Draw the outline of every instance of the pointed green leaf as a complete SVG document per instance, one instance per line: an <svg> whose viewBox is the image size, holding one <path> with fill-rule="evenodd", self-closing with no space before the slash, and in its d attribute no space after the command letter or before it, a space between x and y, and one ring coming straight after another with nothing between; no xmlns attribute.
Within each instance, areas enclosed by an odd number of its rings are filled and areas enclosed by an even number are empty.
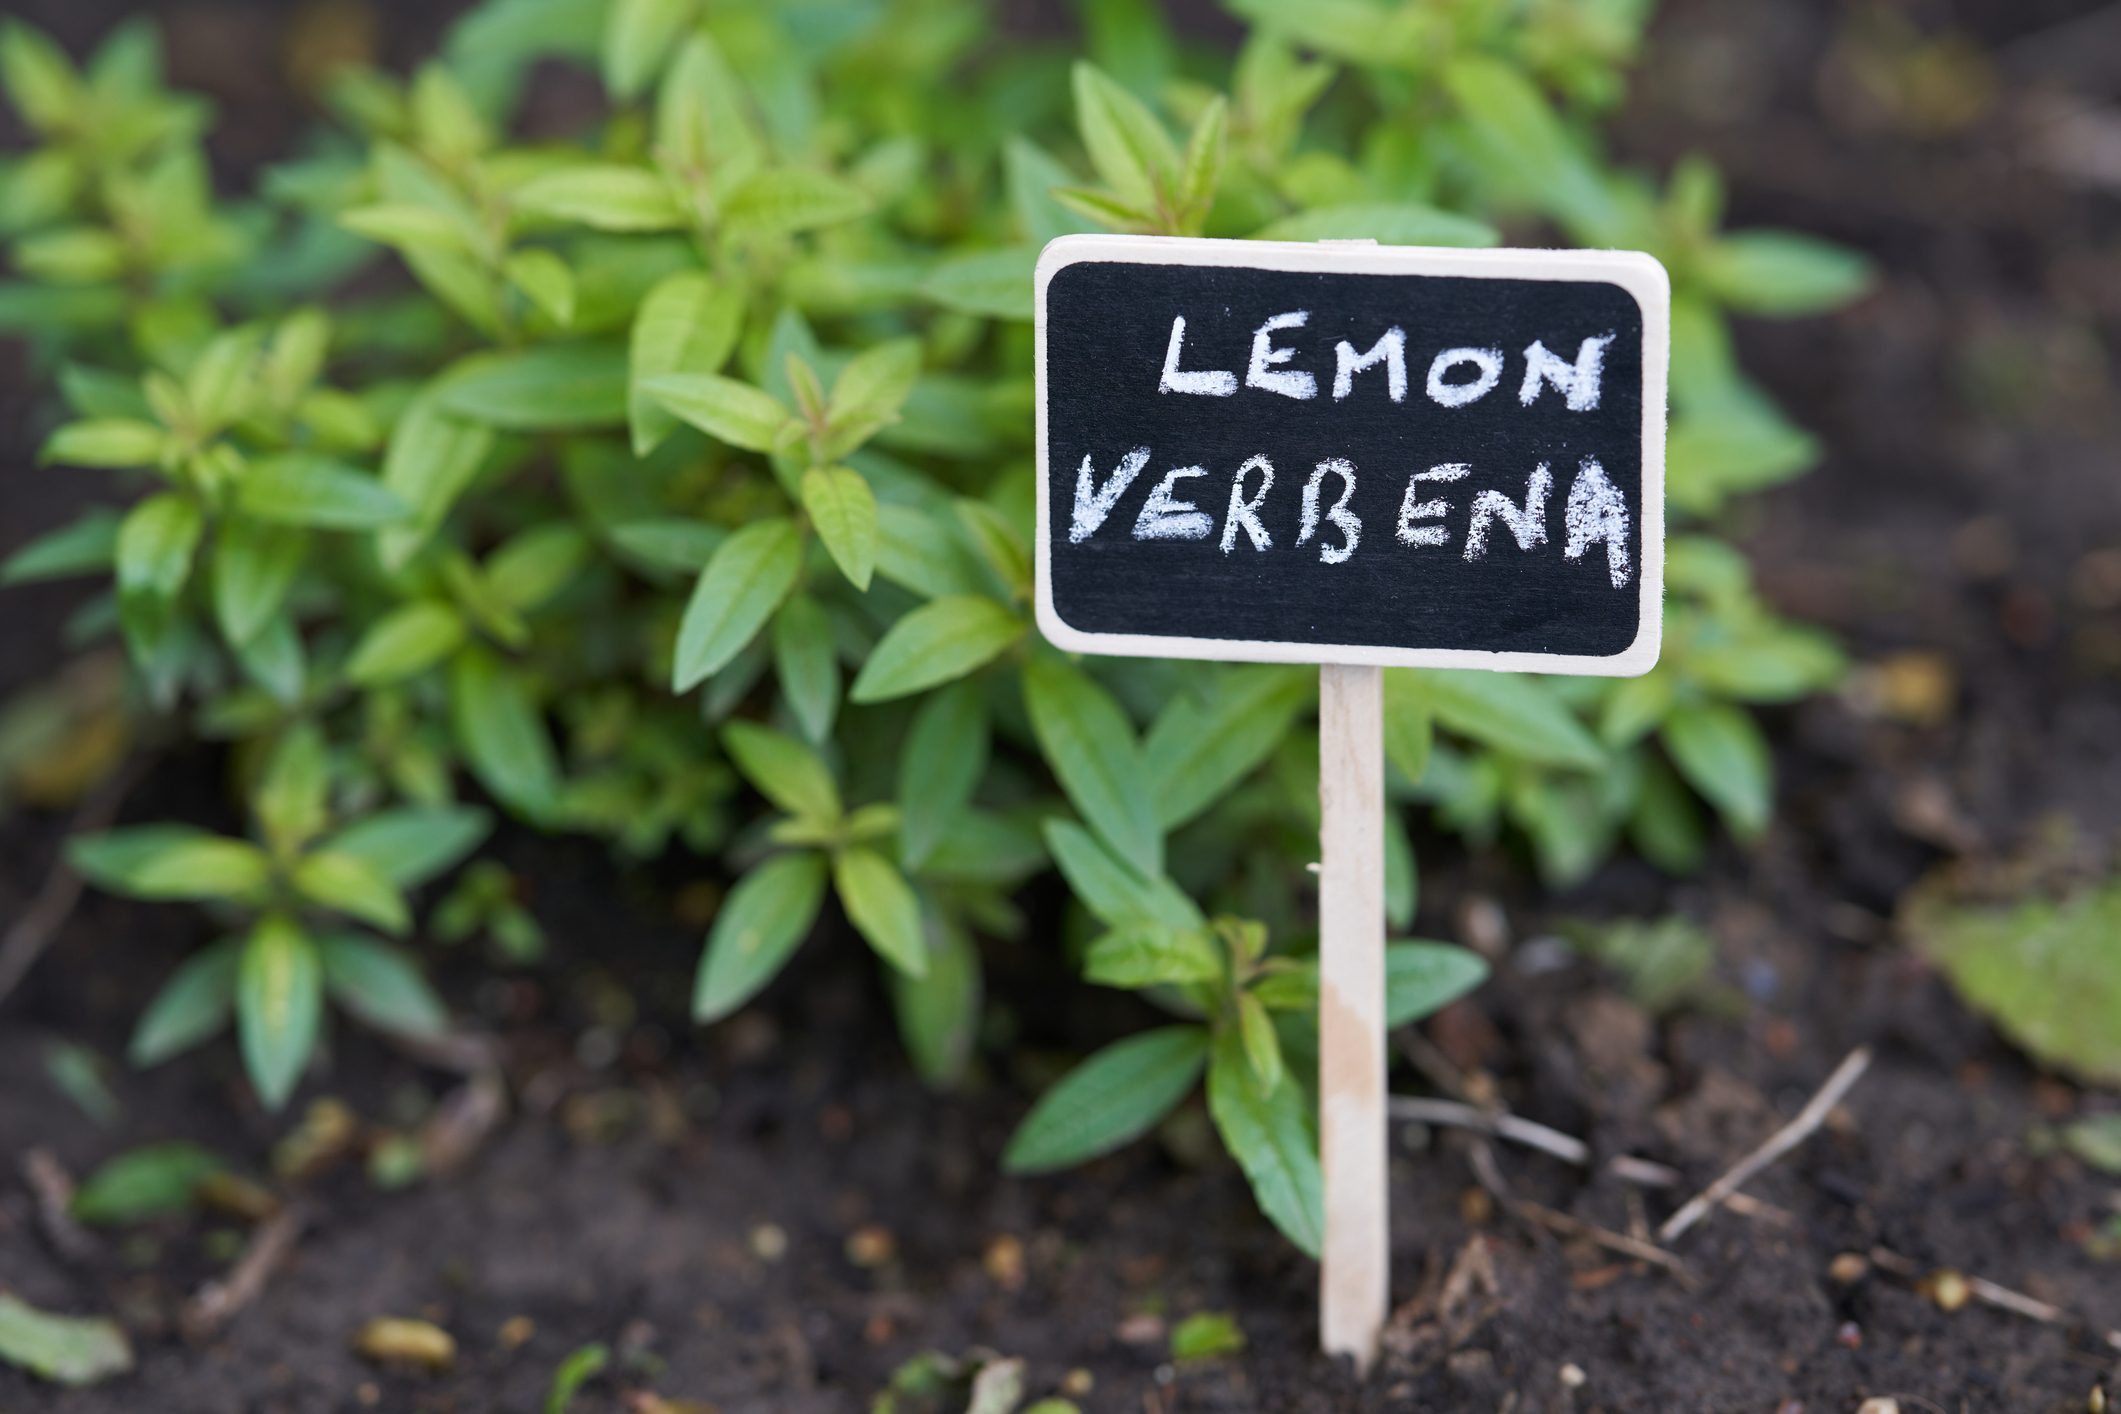
<svg viewBox="0 0 2121 1414"><path fill-rule="evenodd" d="M865 477L845 466L812 467L804 473L801 484L802 503L828 552L852 585L866 592L874 572L878 539L876 499Z"/></svg>
<svg viewBox="0 0 2121 1414"><path fill-rule="evenodd" d="M902 973L916 977L924 976L928 965L927 949L922 932L919 899L898 870L874 850L856 847L839 851L833 862L834 885L851 922L877 952Z"/></svg>
<svg viewBox="0 0 2121 1414"><path fill-rule="evenodd" d="M1150 785L1151 778L1129 720L1113 697L1077 667L1053 658L1037 658L1026 668L1023 679L1026 703L1041 750L1073 804L1119 856L1147 874L1161 873L1163 840Z"/></svg>
<svg viewBox="0 0 2121 1414"><path fill-rule="evenodd" d="M810 931L822 900L826 879L825 861L819 854L804 852L775 855L754 868L732 889L719 910L701 958L694 992L693 1016L703 1024L720 1019L744 1005L770 982Z"/></svg>
<svg viewBox="0 0 2121 1414"><path fill-rule="evenodd" d="M271 914L257 924L244 946L237 977L236 1002L239 1041L246 1068L265 1106L277 1111L291 1094L313 1050L321 1013L322 971L315 945L290 919Z"/></svg>
<svg viewBox="0 0 2121 1414"><path fill-rule="evenodd" d="M729 663L754 637L791 590L801 569L801 536L792 520L776 517L742 526L720 546L699 579L681 621L674 659L673 690L684 693Z"/></svg>
<svg viewBox="0 0 2121 1414"><path fill-rule="evenodd" d="M1200 1026L1180 1025L1144 1032L1115 1043L1089 1057L1043 1095L1013 1135L1003 1157L1003 1166L1010 1173L1039 1173L1070 1167L1121 1147L1147 1132L1194 1089L1209 1051L1206 1031Z"/></svg>
<svg viewBox="0 0 2121 1414"><path fill-rule="evenodd" d="M963 677L997 658L1022 638L1027 626L1016 614L993 600L977 596L951 596L931 601L898 620L870 654L849 694L858 703L880 702L915 693Z"/></svg>
<svg viewBox="0 0 2121 1414"><path fill-rule="evenodd" d="M413 1035L440 1035L448 1029L448 1011L409 956L401 950L359 934L335 934L319 939L318 947L326 986L334 1001L367 1024L384 1031Z"/></svg>

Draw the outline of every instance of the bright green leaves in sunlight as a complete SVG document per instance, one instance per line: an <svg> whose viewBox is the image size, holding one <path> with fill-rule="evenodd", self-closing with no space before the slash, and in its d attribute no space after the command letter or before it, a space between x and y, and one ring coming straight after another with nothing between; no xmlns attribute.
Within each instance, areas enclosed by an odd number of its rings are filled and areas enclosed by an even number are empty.
<svg viewBox="0 0 2121 1414"><path fill-rule="evenodd" d="M1111 228L1169 235L1200 235L1213 204L1224 161L1228 115L1223 99L1211 99L1196 121L1182 151L1156 114L1136 96L1092 64L1079 61L1073 71L1076 127L1103 188L1067 188L1054 192L1056 198L1079 213Z"/></svg>

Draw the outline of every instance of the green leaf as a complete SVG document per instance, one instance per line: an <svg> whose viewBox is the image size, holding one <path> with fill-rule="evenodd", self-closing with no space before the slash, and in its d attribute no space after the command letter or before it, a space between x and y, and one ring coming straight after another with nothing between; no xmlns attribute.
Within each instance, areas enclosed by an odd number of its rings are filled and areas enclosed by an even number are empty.
<svg viewBox="0 0 2121 1414"><path fill-rule="evenodd" d="M867 591L874 572L878 539L876 499L866 479L857 472L843 466L809 468L801 480L801 501L824 545L847 579L859 590Z"/></svg>
<svg viewBox="0 0 2121 1414"><path fill-rule="evenodd" d="M792 589L801 568L801 536L792 520L776 517L746 524L728 537L703 571L684 612L674 654L673 691L686 692L729 663L750 642Z"/></svg>
<svg viewBox="0 0 2121 1414"><path fill-rule="evenodd" d="M128 1057L135 1066L154 1066L213 1036L224 1026L231 1014L240 943L229 938L200 951L181 963L142 1013L129 1042Z"/></svg>
<svg viewBox="0 0 2121 1414"><path fill-rule="evenodd" d="M828 401L835 427L853 418L882 423L896 418L916 385L921 370L922 346L917 338L891 339L871 346L850 359L834 381Z"/></svg>
<svg viewBox="0 0 2121 1414"><path fill-rule="evenodd" d="M935 1087L948 1087L961 1080L971 1058L982 1020L982 976L979 951L966 931L942 918L927 917L929 927L928 965L925 975L915 978L895 970L888 976L900 1037L923 1080Z"/></svg>
<svg viewBox="0 0 2121 1414"><path fill-rule="evenodd" d="M1506 177L1509 190L1562 222L1578 240L1595 245L1622 245L1628 229L1623 211L1596 165L1579 148L1530 77L1502 59L1480 54L1451 59L1443 70L1444 85L1466 119L1475 141L1476 157Z"/></svg>
<svg viewBox="0 0 2121 1414"><path fill-rule="evenodd" d="M1714 241L1700 261L1699 275L1708 292L1730 308L1749 314L1790 317L1820 313L1844 305L1868 290L1875 276L1870 262L1857 252L1795 231L1753 230L1729 234Z"/></svg>
<svg viewBox="0 0 2121 1414"><path fill-rule="evenodd" d="M348 681L359 686L373 686L403 680L424 671L445 659L466 641L467 633L462 615L452 606L434 601L415 601L392 610L368 629L347 660L345 671Z"/></svg>
<svg viewBox="0 0 2121 1414"><path fill-rule="evenodd" d="M696 575L703 570L729 534L723 528L702 522L677 518L656 518L607 526L606 532L613 546L625 555L653 569Z"/></svg>
<svg viewBox="0 0 2121 1414"><path fill-rule="evenodd" d="M251 802L262 834L278 854L301 849L325 827L329 814L330 763L324 736L315 723L305 721L292 725L283 735L269 758Z"/></svg>
<svg viewBox="0 0 2121 1414"><path fill-rule="evenodd" d="M394 571L404 565L438 528L492 451L495 438L490 428L455 418L444 411L439 393L432 388L416 397L402 414L387 444L381 482L412 508L409 518L383 530L377 543L385 568Z"/></svg>
<svg viewBox="0 0 2121 1414"><path fill-rule="evenodd" d="M556 252L536 246L510 254L503 269L510 283L557 326L564 328L573 324L577 298L577 282L573 271Z"/></svg>
<svg viewBox="0 0 2121 1414"><path fill-rule="evenodd" d="M811 596L796 594L785 603L774 619L773 646L776 673L785 701L809 741L820 744L829 737L839 704L840 676L831 621L825 609Z"/></svg>
<svg viewBox="0 0 2121 1414"><path fill-rule="evenodd" d="M1165 830L1173 830L1196 817L1267 759L1287 734L1295 717L1310 701L1312 678L1304 672L1276 668L1232 669L1207 692L1174 694L1152 725L1144 744L1159 822Z"/></svg>
<svg viewBox="0 0 2121 1414"><path fill-rule="evenodd" d="M345 464L314 454L288 453L251 462L237 485L237 509L261 520L327 529L356 530L379 528L406 519L413 509L398 495L374 477Z"/></svg>
<svg viewBox="0 0 2121 1414"><path fill-rule="evenodd" d="M84 1180L74 1197L70 1212L82 1222L98 1225L119 1225L186 1211L192 1207L199 1183L227 1167L218 1157L193 1143L171 1142L144 1146L126 1152L102 1164Z"/></svg>
<svg viewBox="0 0 2121 1414"><path fill-rule="evenodd" d="M867 194L847 180L816 169L781 168L756 172L735 184L721 204L720 217L726 229L741 235L785 235L845 222L867 214L873 205Z"/></svg>
<svg viewBox="0 0 2121 1414"><path fill-rule="evenodd" d="M262 889L270 877L270 863L257 846L180 825L145 825L119 828L99 834L72 837L67 843L67 859L85 878L110 891L148 900L199 900L247 898Z"/></svg>
<svg viewBox="0 0 2121 1414"><path fill-rule="evenodd" d="M114 565L122 517L110 509L97 507L67 525L37 538L13 552L0 567L0 584L20 584L109 571Z"/></svg>
<svg viewBox="0 0 2121 1414"><path fill-rule="evenodd" d="M932 695L916 712L899 759L897 794L901 812L900 849L906 867L917 870L935 850L949 829L962 814L986 768L990 749L990 727L984 691L977 683L961 680Z"/></svg>
<svg viewBox="0 0 2121 1414"><path fill-rule="evenodd" d="M335 934L320 939L318 946L326 987L338 1004L368 1025L389 1032L412 1035L440 1035L448 1030L448 1011L409 956L401 950L357 934Z"/></svg>
<svg viewBox="0 0 2121 1414"><path fill-rule="evenodd" d="M2062 899L2031 899L1996 907L1966 905L1918 894L1905 911L1907 931L1971 1006L1988 1016L2008 1038L2042 1064L2064 1070L2092 1084L2121 1085L2121 971L2121 881L2110 879Z"/></svg>
<svg viewBox="0 0 2121 1414"><path fill-rule="evenodd" d="M826 879L825 861L818 853L803 852L775 855L755 867L732 889L717 914L700 961L693 999L694 1020L705 1024L727 1016L746 1003L770 982L810 931L821 903Z"/></svg>
<svg viewBox="0 0 2121 1414"><path fill-rule="evenodd" d="M177 597L187 581L204 522L197 504L176 493L160 493L143 500L128 513L120 528L116 551L117 580L121 595L144 597L164 603Z"/></svg>
<svg viewBox="0 0 2121 1414"><path fill-rule="evenodd" d="M310 903L345 914L393 934L404 934L411 926L410 912L401 892L378 868L361 858L324 849L308 854L295 864L291 881L300 895Z"/></svg>
<svg viewBox="0 0 2121 1414"><path fill-rule="evenodd" d="M1014 612L992 600L976 596L951 596L931 601L896 621L871 653L849 693L856 703L872 703L894 699L959 679L994 660L1023 637L1027 626Z"/></svg>
<svg viewBox="0 0 2121 1414"><path fill-rule="evenodd" d="M309 537L299 529L232 516L219 523L214 551L212 589L216 619L228 644L238 647L251 641L279 611L305 560Z"/></svg>
<svg viewBox="0 0 2121 1414"><path fill-rule="evenodd" d="M1176 204L1181 216L1180 224L1184 234L1197 234L1213 205L1223 166L1228 119L1228 103L1218 95L1200 115L1190 136L1178 175Z"/></svg>
<svg viewBox="0 0 2121 1414"><path fill-rule="evenodd" d="M1278 219L1254 233L1254 239L1310 242L1324 240L1374 239L1382 244L1458 247L1488 247L1498 243L1500 233L1483 221L1415 202L1356 202L1316 207Z"/></svg>
<svg viewBox="0 0 2121 1414"><path fill-rule="evenodd" d="M1105 986L1135 989L1167 984L1214 981L1223 976L1222 954L1203 932L1150 922L1132 922L1105 933L1091 943L1084 957L1085 980Z"/></svg>
<svg viewBox="0 0 2121 1414"><path fill-rule="evenodd" d="M751 171L757 162L761 145L743 88L715 43L706 33L697 31L680 48L657 96L653 146L658 161L672 172L693 172L711 167L719 180Z"/></svg>
<svg viewBox="0 0 2121 1414"><path fill-rule="evenodd" d="M2098 1172L2121 1177L2121 1113L2110 1112L2075 1120L2060 1131L2059 1138L2064 1148Z"/></svg>
<svg viewBox="0 0 2121 1414"><path fill-rule="evenodd" d="M412 889L444 874L466 858L491 832L491 818L486 811L473 806L444 805L440 806L409 806L377 811L343 829L327 843L332 852L362 860L400 889Z"/></svg>
<svg viewBox="0 0 2121 1414"><path fill-rule="evenodd" d="M1093 65L1078 60L1072 76L1077 128L1099 177L1126 202L1154 208L1179 168L1179 155L1162 123L1143 103Z"/></svg>
<svg viewBox="0 0 2121 1414"><path fill-rule="evenodd" d="M105 418L65 424L52 433L39 455L43 463L82 467L122 469L157 465L169 440L164 428L150 421L121 418Z"/></svg>
<svg viewBox="0 0 2121 1414"><path fill-rule="evenodd" d="M1161 872L1163 842L1147 768L1126 715L1109 694L1079 669L1057 659L1036 658L1027 666L1023 679L1026 703L1041 750L1074 806L1120 857L1150 875Z"/></svg>
<svg viewBox="0 0 2121 1414"><path fill-rule="evenodd" d="M294 922L280 915L269 915L258 923L244 945L236 982L236 1009L240 1047L248 1074L267 1108L278 1110L290 1096L313 1049L321 1013L322 971L316 947Z"/></svg>
<svg viewBox="0 0 2121 1414"><path fill-rule="evenodd" d="M1152 1128L1192 1090L1206 1062L1209 1038L1202 1026L1180 1025L1139 1033L1104 1048L1085 1060L1043 1095L1011 1138L1002 1160L1006 1171L1019 1174L1044 1172L1070 1167L1126 1145Z"/></svg>
<svg viewBox="0 0 2121 1414"><path fill-rule="evenodd" d="M512 191L509 198L518 211L614 232L641 233L683 229L688 219L666 180L654 171L615 164L584 164L539 174Z"/></svg>
<svg viewBox="0 0 2121 1414"><path fill-rule="evenodd" d="M628 389L627 351L619 345L606 343L550 344L516 352L477 355L461 362L437 385L440 409L468 421L510 431L568 431L605 429L627 423Z"/></svg>
<svg viewBox="0 0 2121 1414"><path fill-rule="evenodd" d="M1434 742L1435 719L1416 674L1407 672L1390 672L1385 675L1383 684L1384 742L1387 759L1410 783L1418 784L1426 774Z"/></svg>
<svg viewBox="0 0 2121 1414"><path fill-rule="evenodd" d="M838 820L843 812L839 791L826 764L811 748L794 738L752 722L733 721L723 729L722 740L733 762L751 784L778 807L797 818L826 823Z"/></svg>
<svg viewBox="0 0 2121 1414"><path fill-rule="evenodd" d="M1210 1115L1223 1141L1244 1172L1262 1212L1299 1248L1315 1258L1320 1253L1324 1231L1323 1185L1315 1141L1306 1120L1302 1086L1278 1083L1270 1091L1260 1085L1237 1028L1224 1028L1214 1039L1207 1086Z"/></svg>
<svg viewBox="0 0 2121 1414"><path fill-rule="evenodd" d="M730 445L759 452L772 451L791 415L774 396L743 382L709 373L678 374L655 376L642 381L639 389L680 419Z"/></svg>
<svg viewBox="0 0 2121 1414"><path fill-rule="evenodd" d="M605 86L615 100L626 102L638 98L656 76L694 18L697 0L616 0L610 7L603 38L603 74Z"/></svg>
<svg viewBox="0 0 2121 1414"><path fill-rule="evenodd" d="M1020 134L1008 137L1004 149L1008 191L1020 234L1034 250L1061 236L1095 229L1053 198L1054 188L1071 185L1075 178L1059 161Z"/></svg>
<svg viewBox="0 0 2121 1414"><path fill-rule="evenodd" d="M632 325L629 349L629 419L633 451L638 458L654 450L679 423L675 415L645 389L649 381L670 374L713 374L725 363L738 338L744 303L742 286L730 280L717 281L703 273L687 270L664 277L644 297Z"/></svg>
<svg viewBox="0 0 2121 1414"><path fill-rule="evenodd" d="M1173 1360L1183 1362L1209 1360L1242 1353L1246 1345L1245 1337L1235 1317L1229 1314L1202 1312L1189 1316L1172 1329L1170 1347Z"/></svg>
<svg viewBox="0 0 2121 1414"><path fill-rule="evenodd" d="M1206 924L1194 902L1162 876L1148 877L1113 856L1095 837L1070 821L1048 821L1043 832L1055 860L1074 894L1095 917L1112 929L1147 923L1184 931L1201 931Z"/></svg>
<svg viewBox="0 0 2121 1414"><path fill-rule="evenodd" d="M75 68L59 45L39 30L11 18L0 27L0 81L17 112L33 127L46 132L57 132L76 119L87 96Z"/></svg>
<svg viewBox="0 0 2121 1414"><path fill-rule="evenodd" d="M451 708L456 740L474 774L491 794L521 814L535 818L548 810L557 793L559 773L554 747L542 712L521 675L483 648L460 651L451 664Z"/></svg>
<svg viewBox="0 0 2121 1414"><path fill-rule="evenodd" d="M1742 835L1754 835L1766 827L1772 807L1773 780L1770 750L1748 712L1723 702L1679 706L1665 720L1659 734L1683 777L1726 816L1734 830Z"/></svg>
<svg viewBox="0 0 2121 1414"><path fill-rule="evenodd" d="M944 308L970 315L1025 322L1034 319L1034 270L1038 254L1037 247L1026 246L992 250L960 252L943 258L920 280L920 295Z"/></svg>
<svg viewBox="0 0 2121 1414"><path fill-rule="evenodd" d="M608 1366L612 1357L609 1347L600 1343L592 1343L573 1350L561 1363L554 1374L544 1404L544 1414L567 1414L577 1393Z"/></svg>
<svg viewBox="0 0 2121 1414"><path fill-rule="evenodd" d="M528 613L547 603L569 585L590 556L591 545L579 527L562 521L532 526L510 538L488 556L483 569L487 587L498 602L514 613Z"/></svg>
<svg viewBox="0 0 2121 1414"><path fill-rule="evenodd" d="M1248 991L1240 991L1237 995L1238 1028L1244 1054L1259 1088L1264 1092L1271 1092L1279 1086L1285 1074L1279 1040L1271 1018L1261 1000Z"/></svg>
<svg viewBox="0 0 2121 1414"><path fill-rule="evenodd" d="M454 255L474 254L480 241L477 229L447 210L406 202L382 202L351 208L338 214L338 225L363 238L407 252L426 252Z"/></svg>
<svg viewBox="0 0 2121 1414"><path fill-rule="evenodd" d="M1522 675L1464 670L1420 670L1396 687L1427 708L1441 725L1471 739L1532 762L1596 771L1605 764L1605 751L1542 679ZM1394 670L1393 676L1412 670Z"/></svg>
<svg viewBox="0 0 2121 1414"><path fill-rule="evenodd" d="M876 951L902 973L918 978L926 974L928 963L918 898L895 866L873 850L858 847L839 851L833 862L834 885L851 922Z"/></svg>
<svg viewBox="0 0 2121 1414"><path fill-rule="evenodd" d="M31 1307L10 1293L0 1293L0 1361L62 1386L87 1387L133 1369L133 1352L121 1326L107 1317L68 1317L51 1315Z"/></svg>
<svg viewBox="0 0 2121 1414"><path fill-rule="evenodd" d="M1428 941L1401 941L1386 945L1386 1026L1399 1027L1432 1014L1478 987L1489 976L1489 968L1480 955L1466 948Z"/></svg>

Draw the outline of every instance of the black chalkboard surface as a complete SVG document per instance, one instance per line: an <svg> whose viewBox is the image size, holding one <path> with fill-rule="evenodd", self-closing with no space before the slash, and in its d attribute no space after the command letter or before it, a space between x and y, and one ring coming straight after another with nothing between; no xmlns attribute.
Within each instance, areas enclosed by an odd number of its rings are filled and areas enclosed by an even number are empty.
<svg viewBox="0 0 2121 1414"><path fill-rule="evenodd" d="M1654 665L1661 631L1664 427L1669 295L1661 265L1632 252L1467 250L1074 235L1049 244L1038 266L1039 475L1038 619L1045 636L1069 651L1239 660L1459 667L1627 675Z"/></svg>

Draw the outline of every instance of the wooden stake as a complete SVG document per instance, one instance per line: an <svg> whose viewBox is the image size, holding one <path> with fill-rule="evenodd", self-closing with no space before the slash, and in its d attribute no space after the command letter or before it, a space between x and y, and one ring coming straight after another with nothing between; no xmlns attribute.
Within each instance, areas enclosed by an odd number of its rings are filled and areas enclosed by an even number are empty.
<svg viewBox="0 0 2121 1414"><path fill-rule="evenodd" d="M1320 780L1322 860L1320 874L1320 1132L1325 1224L1320 1304L1322 1348L1330 1355L1350 1354L1365 1372L1374 1359L1389 1300L1389 1243L1387 1177L1385 986L1384 782L1381 668L1329 665L1320 668Z"/></svg>

